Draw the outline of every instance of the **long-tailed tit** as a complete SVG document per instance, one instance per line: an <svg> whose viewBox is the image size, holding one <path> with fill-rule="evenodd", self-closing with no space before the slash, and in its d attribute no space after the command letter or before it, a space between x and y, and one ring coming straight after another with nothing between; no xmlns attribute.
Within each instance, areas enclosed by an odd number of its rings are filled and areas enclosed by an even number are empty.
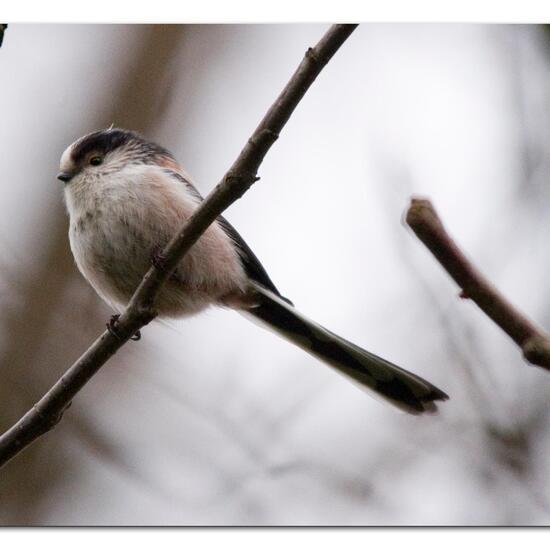
<svg viewBox="0 0 550 550"><path fill-rule="evenodd" d="M167 150L130 131L112 128L85 135L69 146L61 157L59 179L65 183L65 197L70 219L69 235L71 248L78 268L99 295L116 310L122 312L150 265L154 252L164 246L202 200L187 174ZM205 232L186 255L158 295L156 305L160 317L180 317L196 313L212 305L224 306L248 314L272 328L286 339L409 413L417 414L436 409L434 401L448 399L446 394L425 380L345 340L303 316L279 292L254 254L233 227L220 216Z"/></svg>

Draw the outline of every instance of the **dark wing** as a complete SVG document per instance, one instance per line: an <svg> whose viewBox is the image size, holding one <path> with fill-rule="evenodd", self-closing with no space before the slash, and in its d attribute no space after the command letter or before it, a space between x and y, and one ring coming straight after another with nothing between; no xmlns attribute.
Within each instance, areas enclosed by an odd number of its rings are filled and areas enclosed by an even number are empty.
<svg viewBox="0 0 550 550"><path fill-rule="evenodd" d="M246 274L252 279L273 292L278 296L282 297L259 260L247 244L229 222L220 215L218 222L235 244L237 246Z"/></svg>
<svg viewBox="0 0 550 550"><path fill-rule="evenodd" d="M246 273L249 277L285 300L290 303L287 299L282 297L259 260L244 240L228 221L220 215L217 219L219 224L234 243L238 249L241 260ZM164 171L172 177L183 183L194 196L201 201L204 200L198 191L190 181L180 173L174 170L166 168Z"/></svg>

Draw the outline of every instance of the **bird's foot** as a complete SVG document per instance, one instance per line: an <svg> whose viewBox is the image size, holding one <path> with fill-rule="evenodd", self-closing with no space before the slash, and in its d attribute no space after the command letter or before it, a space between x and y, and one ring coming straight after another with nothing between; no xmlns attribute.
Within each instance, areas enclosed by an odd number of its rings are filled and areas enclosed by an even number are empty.
<svg viewBox="0 0 550 550"><path fill-rule="evenodd" d="M151 262L159 271L163 272L167 271L166 264L166 258L163 253L163 249L160 245L155 245L152 250L151 255ZM182 282L175 271L169 276L169 281L180 284Z"/></svg>
<svg viewBox="0 0 550 550"><path fill-rule="evenodd" d="M119 313L114 315L112 315L109 321L106 325L108 331L115 337L120 340L121 338L117 331L116 327L118 323L120 317ZM139 330L130 338L133 341L137 341L141 339L141 334Z"/></svg>
<svg viewBox="0 0 550 550"><path fill-rule="evenodd" d="M159 245L155 245L152 250L151 255L151 262L158 270L162 271L166 271L166 259L162 252L163 252L163 248Z"/></svg>
<svg viewBox="0 0 550 550"><path fill-rule="evenodd" d="M106 325L108 331L114 336L118 339L120 339L120 337L116 330L116 326L120 317L119 313L111 316L109 321Z"/></svg>

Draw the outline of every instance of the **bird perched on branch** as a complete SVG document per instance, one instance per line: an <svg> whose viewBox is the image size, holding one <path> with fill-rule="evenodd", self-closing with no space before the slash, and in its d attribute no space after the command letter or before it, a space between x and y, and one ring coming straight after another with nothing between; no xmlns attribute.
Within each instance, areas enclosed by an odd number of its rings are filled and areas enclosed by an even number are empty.
<svg viewBox="0 0 550 550"><path fill-rule="evenodd" d="M125 308L151 263L158 260L158 254L203 199L191 182L190 178L169 151L131 131L110 128L86 135L73 143L62 154L58 179L64 182L66 203L70 218L69 238L72 251L79 270L101 297L119 313ZM160 317L181 317L194 314L212 305L231 308L259 320L296 345L407 412L417 414L436 409L435 401L449 399L446 394L425 380L349 342L303 316L277 289L257 258L238 233L223 217L219 217L204 233L184 257L158 294L155 305ZM110 328L116 331L116 316Z"/></svg>

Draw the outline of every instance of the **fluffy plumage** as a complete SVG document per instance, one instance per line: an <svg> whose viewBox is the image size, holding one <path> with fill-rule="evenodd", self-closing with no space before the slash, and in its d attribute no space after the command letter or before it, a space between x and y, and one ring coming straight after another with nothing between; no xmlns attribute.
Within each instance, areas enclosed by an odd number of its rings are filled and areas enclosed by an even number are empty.
<svg viewBox="0 0 550 550"><path fill-rule="evenodd" d="M70 218L69 237L72 251L79 270L103 299L119 312L125 307L150 264L154 251L165 245L202 199L187 174L168 151L132 132L115 128L96 132L81 138L68 147L62 155L59 178L65 182L65 199ZM258 259L237 232L224 218L220 217L201 237L184 258L158 296L157 309L162 317L180 317L196 313L211 305L230 307L253 317L277 331L282 336L402 409L414 414L435 410L435 401L448 399L447 395L425 380L394 365L354 345L303 316L279 292Z"/></svg>

